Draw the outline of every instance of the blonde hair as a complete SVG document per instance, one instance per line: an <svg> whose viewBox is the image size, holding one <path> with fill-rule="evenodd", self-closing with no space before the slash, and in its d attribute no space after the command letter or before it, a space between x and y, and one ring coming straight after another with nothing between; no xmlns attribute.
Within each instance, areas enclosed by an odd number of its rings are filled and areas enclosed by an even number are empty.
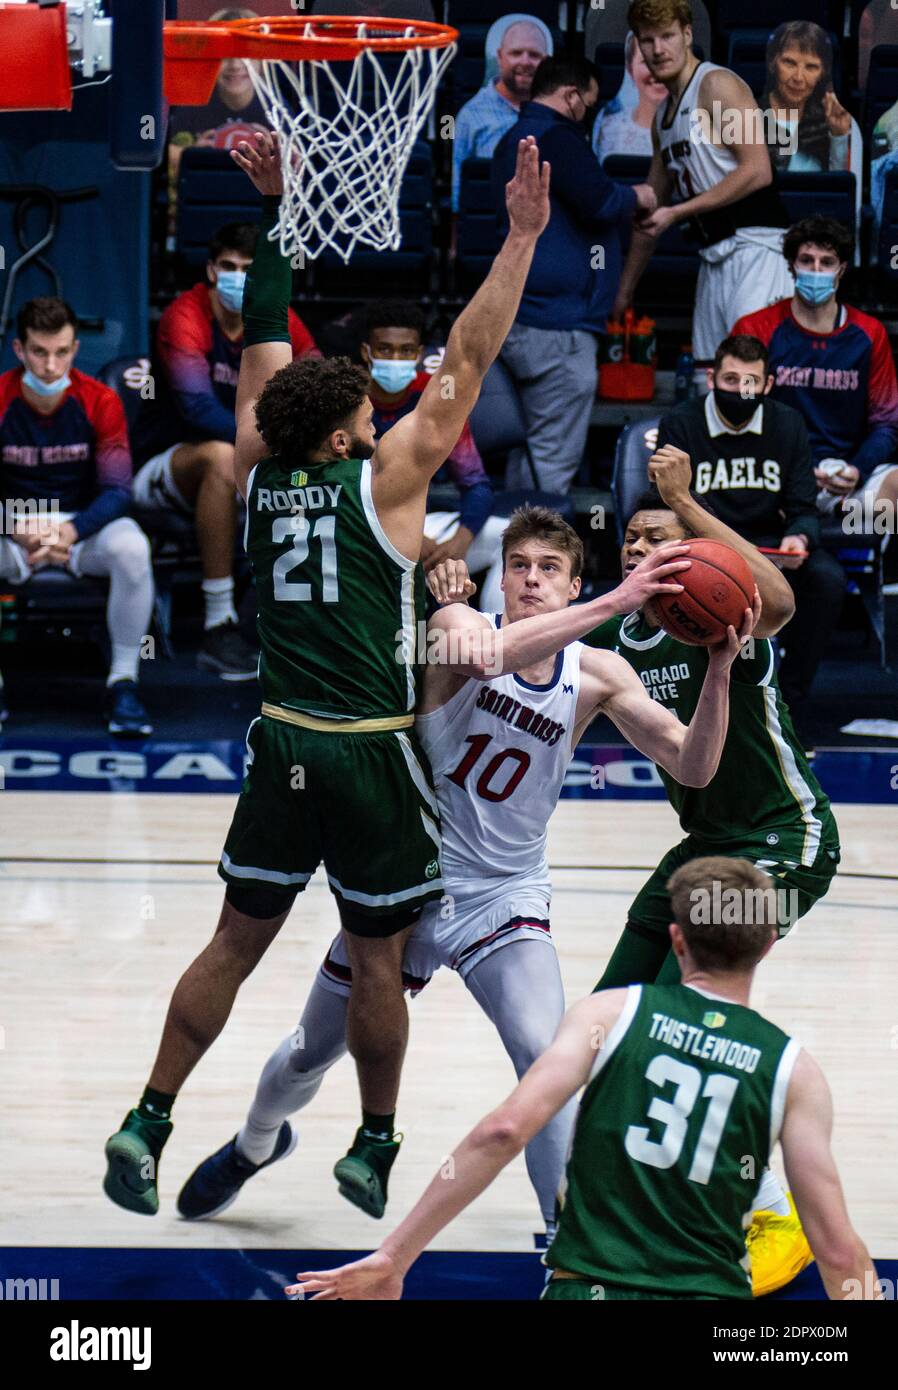
<svg viewBox="0 0 898 1390"><path fill-rule="evenodd" d="M693 24L692 10L688 0L632 0L627 13L628 26L638 38L641 29L661 28L676 21L684 28Z"/></svg>
<svg viewBox="0 0 898 1390"><path fill-rule="evenodd" d="M577 533L558 512L543 506L525 505L515 510L502 538L503 568L506 564L509 552L524 541L533 540L556 548L569 557L571 567L571 579L576 578L581 574L584 561L584 546Z"/></svg>
<svg viewBox="0 0 898 1390"><path fill-rule="evenodd" d="M779 922L777 893L770 878L745 859L721 856L695 858L677 869L666 884L671 900L673 919L682 931L693 960L701 969L747 971L758 961Z"/></svg>

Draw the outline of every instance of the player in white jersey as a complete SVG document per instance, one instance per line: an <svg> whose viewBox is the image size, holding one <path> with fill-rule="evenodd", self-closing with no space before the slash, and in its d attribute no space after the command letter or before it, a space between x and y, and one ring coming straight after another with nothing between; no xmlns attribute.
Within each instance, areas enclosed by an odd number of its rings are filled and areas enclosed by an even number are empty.
<svg viewBox="0 0 898 1390"><path fill-rule="evenodd" d="M549 927L550 884L546 856L546 829L577 741L600 709L613 720L629 740L688 785L705 786L716 768L726 733L730 666L760 616L760 599L746 615L741 633L712 651L698 707L689 726L654 701L629 665L612 652L586 647L577 640L596 624L596 611L630 612L636 594L670 591L678 563L688 560L688 546L656 552L657 568L637 567L611 595L569 608L579 594L584 549L575 531L554 511L527 507L515 513L503 537L505 616L476 613L459 602L440 609L430 621L427 646L437 659L427 666L416 726L432 767L442 830L443 899L426 910L404 950L403 975L412 994L418 992L441 964L456 970L497 1029L519 1078L550 1044L564 1012L563 986ZM294 1035L283 1042L264 1068L246 1123L237 1136L198 1167L177 1199L180 1214L192 1219L214 1215L232 1202L246 1178L289 1152L295 1141L287 1116L310 1102L327 1070L346 1049L345 1018L352 977L341 936L332 943ZM555 1198L575 1109L573 1100L527 1145L526 1162L549 1236L553 1232ZM344 1191L342 1161L336 1166L342 1192L374 1217L384 1215L388 1172L398 1146L384 1144L384 1162L371 1162L362 1201L356 1182ZM452 597L445 582L440 599Z"/></svg>
<svg viewBox="0 0 898 1390"><path fill-rule="evenodd" d="M710 363L719 343L748 303L756 310L793 293L791 278L782 256L782 239L789 218L774 185L765 121L747 84L730 69L699 60L692 50L692 15L688 0L632 0L627 20L653 77L667 87L670 96L658 108L652 125L653 157L648 180L659 201L656 211L636 224L614 306L614 317L620 317L632 300L638 282L662 234L675 223L685 223L687 233L699 245L700 263L693 321L693 350L697 363Z"/></svg>

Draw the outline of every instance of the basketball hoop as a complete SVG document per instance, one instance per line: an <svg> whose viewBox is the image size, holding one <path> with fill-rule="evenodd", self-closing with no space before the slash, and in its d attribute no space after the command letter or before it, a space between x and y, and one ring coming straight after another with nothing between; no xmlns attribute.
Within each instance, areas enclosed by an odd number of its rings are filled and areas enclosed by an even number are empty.
<svg viewBox="0 0 898 1390"><path fill-rule="evenodd" d="M253 85L280 144L284 189L280 219L271 237L279 240L281 252L301 265L329 246L347 263L358 243L379 251L398 249L401 241L398 204L401 183L414 143L433 105L437 85L455 52L456 30L438 23L392 18L318 16L306 18L268 18L201 24L173 20L164 26L165 94L171 104L202 104L210 100L221 60L232 57L257 60L249 65ZM383 66L388 54L400 58L395 68Z"/></svg>

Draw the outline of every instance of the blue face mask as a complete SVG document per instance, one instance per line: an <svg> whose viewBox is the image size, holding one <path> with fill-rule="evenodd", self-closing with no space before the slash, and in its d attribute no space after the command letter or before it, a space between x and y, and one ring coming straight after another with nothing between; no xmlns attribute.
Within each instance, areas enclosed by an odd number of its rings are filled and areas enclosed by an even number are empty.
<svg viewBox="0 0 898 1390"><path fill-rule="evenodd" d="M36 395L46 398L60 394L69 388L71 384L71 379L68 372L61 378L48 384L36 376L30 369L26 368L23 373L22 384Z"/></svg>
<svg viewBox="0 0 898 1390"><path fill-rule="evenodd" d="M814 272L801 270L795 274L795 285L798 295L809 305L818 306L823 304L834 294L836 286L836 272Z"/></svg>
<svg viewBox="0 0 898 1390"><path fill-rule="evenodd" d="M235 312L239 312L242 306L246 276L246 271L231 271L219 270L215 287L222 303L226 309Z"/></svg>
<svg viewBox="0 0 898 1390"><path fill-rule="evenodd" d="M417 363L413 361L370 358L369 371L374 381L388 394L395 394L405 389L414 379L418 372Z"/></svg>

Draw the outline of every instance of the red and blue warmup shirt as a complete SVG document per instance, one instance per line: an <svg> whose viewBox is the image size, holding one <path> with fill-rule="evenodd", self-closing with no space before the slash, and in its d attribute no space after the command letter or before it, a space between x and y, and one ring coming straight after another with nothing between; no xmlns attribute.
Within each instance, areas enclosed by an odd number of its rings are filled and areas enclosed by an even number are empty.
<svg viewBox="0 0 898 1390"><path fill-rule="evenodd" d="M840 309L841 324L829 334L811 332L795 321L788 298L739 319L731 332L756 336L767 346L774 380L772 396L799 410L807 424L814 464L828 457L841 458L858 468L863 482L875 467L898 458L898 382L886 331L878 320L848 305Z"/></svg>
<svg viewBox="0 0 898 1390"><path fill-rule="evenodd" d="M243 345L242 335L235 342L226 337L213 314L208 285L202 281L177 297L164 311L159 322L153 368L156 398L144 402L134 428L132 440L136 467L174 445L212 439L233 442L236 436L235 408L238 376ZM321 355L311 335L297 315L289 310L289 329L294 359Z"/></svg>
<svg viewBox="0 0 898 1390"><path fill-rule="evenodd" d="M130 500L132 469L126 422L122 402L112 389L75 369L70 370L71 384L58 407L50 414L40 414L27 403L21 388L23 367L0 374L0 492L5 507L14 500L47 502L63 513L69 513L81 541L127 512Z"/></svg>
<svg viewBox="0 0 898 1390"><path fill-rule="evenodd" d="M471 432L469 424L466 420L458 441L432 481L436 484L452 481L461 493L459 525L468 528L476 536L493 509L493 489ZM374 410L372 422L377 440L403 417L415 409L431 378L427 371L420 371L398 402L387 407L380 405L371 397Z"/></svg>

